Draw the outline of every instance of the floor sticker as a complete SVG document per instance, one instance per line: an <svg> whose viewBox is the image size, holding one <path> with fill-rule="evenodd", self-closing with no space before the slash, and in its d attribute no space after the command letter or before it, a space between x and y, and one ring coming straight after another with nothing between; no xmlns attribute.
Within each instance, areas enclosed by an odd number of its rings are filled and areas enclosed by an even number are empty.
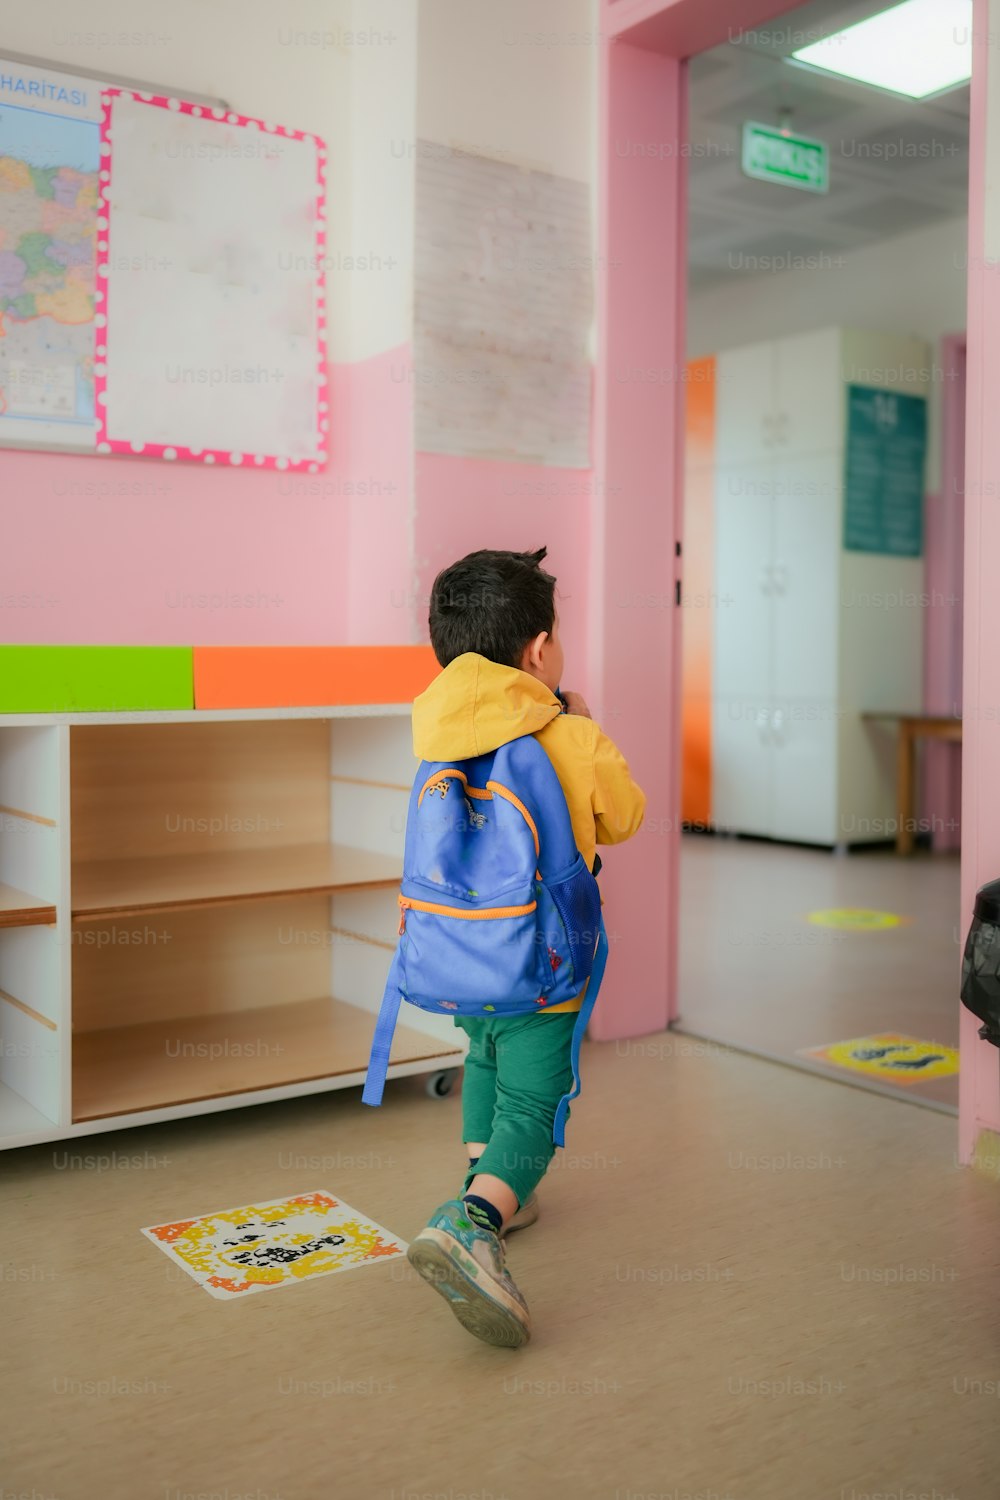
<svg viewBox="0 0 1000 1500"><path fill-rule="evenodd" d="M821 910L809 913L807 919L811 924L829 927L862 931L883 930L905 924L909 920L894 913L861 908L840 908Z"/></svg>
<svg viewBox="0 0 1000 1500"><path fill-rule="evenodd" d="M957 1049L894 1033L886 1033L836 1043L812 1049L800 1049L798 1054L900 1085L913 1085L925 1080L956 1075L959 1070L959 1053Z"/></svg>
<svg viewBox="0 0 1000 1500"><path fill-rule="evenodd" d="M316 1191L142 1229L143 1233L211 1295L223 1300L269 1290L405 1254L408 1244L326 1191Z"/></svg>

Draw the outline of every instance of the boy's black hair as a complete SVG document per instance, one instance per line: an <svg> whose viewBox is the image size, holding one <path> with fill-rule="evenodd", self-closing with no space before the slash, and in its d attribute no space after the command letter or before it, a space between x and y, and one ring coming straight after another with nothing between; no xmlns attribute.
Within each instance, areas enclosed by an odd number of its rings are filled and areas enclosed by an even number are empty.
<svg viewBox="0 0 1000 1500"><path fill-rule="evenodd" d="M437 574L430 599L429 629L432 647L442 668L463 653L475 652L501 665L519 667L525 646L542 632L552 632L555 621L555 578L540 568L548 548L543 547L534 552L482 550L468 555Z"/></svg>

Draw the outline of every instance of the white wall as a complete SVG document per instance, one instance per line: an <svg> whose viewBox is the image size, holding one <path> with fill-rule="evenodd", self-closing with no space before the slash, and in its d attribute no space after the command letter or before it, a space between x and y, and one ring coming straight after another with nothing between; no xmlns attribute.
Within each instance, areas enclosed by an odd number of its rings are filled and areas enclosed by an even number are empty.
<svg viewBox="0 0 1000 1500"><path fill-rule="evenodd" d="M781 334L790 334L835 325L914 335L931 344L933 378L929 390L929 454L927 489L933 494L940 484L940 440L942 397L940 338L966 329L967 220L950 220L857 250L843 252L845 265L824 270L785 271L772 276L734 277L732 284L693 296L688 302L688 348L691 358Z"/></svg>
<svg viewBox="0 0 1000 1500"><path fill-rule="evenodd" d="M596 48L597 0L503 0L420 0L420 78L418 98L418 130L423 138L588 182L594 176Z"/></svg>
<svg viewBox="0 0 1000 1500"><path fill-rule="evenodd" d="M591 196L592 245L596 244L598 0L479 0L420 0L417 132L419 138L588 183Z"/></svg>
<svg viewBox="0 0 1000 1500"><path fill-rule="evenodd" d="M358 40L352 49L350 105L350 236L355 265L370 261L370 268L343 276L352 294L341 358L358 360L398 347L411 339L413 268L415 162L411 148L416 132L417 40L418 0L352 0L353 24ZM370 33L370 44L359 41Z"/></svg>

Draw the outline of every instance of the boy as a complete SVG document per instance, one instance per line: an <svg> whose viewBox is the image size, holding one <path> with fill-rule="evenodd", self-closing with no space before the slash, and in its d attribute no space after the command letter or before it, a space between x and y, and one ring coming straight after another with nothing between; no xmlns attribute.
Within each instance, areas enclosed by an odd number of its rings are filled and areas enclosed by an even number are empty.
<svg viewBox="0 0 1000 1500"><path fill-rule="evenodd" d="M576 844L589 869L595 867L596 845L616 843L633 836L642 821L646 801L616 746L594 723L580 694L558 692L564 663L555 604L555 579L540 567L548 549L530 553L479 550L440 573L433 586L429 622L432 647L443 671L413 705L414 754L426 761L470 759L527 734L535 734L551 760L567 800ZM489 1344L518 1347L531 1337L528 1307L505 1266L503 1235L533 1223L539 1214L534 1192L553 1155L553 1124L557 1103L573 1084L569 1045L584 991L574 999L527 1015L456 1017L454 1022L470 1037L462 1091L463 1133L469 1164L461 1196L442 1204L409 1248L410 1263L445 1298L463 1326Z"/></svg>

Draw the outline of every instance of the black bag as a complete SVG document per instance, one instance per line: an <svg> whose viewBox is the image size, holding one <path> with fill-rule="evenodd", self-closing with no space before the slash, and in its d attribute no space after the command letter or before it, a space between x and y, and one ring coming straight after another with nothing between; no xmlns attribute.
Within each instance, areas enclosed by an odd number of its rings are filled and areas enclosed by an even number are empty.
<svg viewBox="0 0 1000 1500"><path fill-rule="evenodd" d="M995 880L982 887L977 894L974 910L974 917L965 945L962 969L961 998L964 1005L984 1023L979 1030L979 1036L1000 1048L1000 880Z"/></svg>

